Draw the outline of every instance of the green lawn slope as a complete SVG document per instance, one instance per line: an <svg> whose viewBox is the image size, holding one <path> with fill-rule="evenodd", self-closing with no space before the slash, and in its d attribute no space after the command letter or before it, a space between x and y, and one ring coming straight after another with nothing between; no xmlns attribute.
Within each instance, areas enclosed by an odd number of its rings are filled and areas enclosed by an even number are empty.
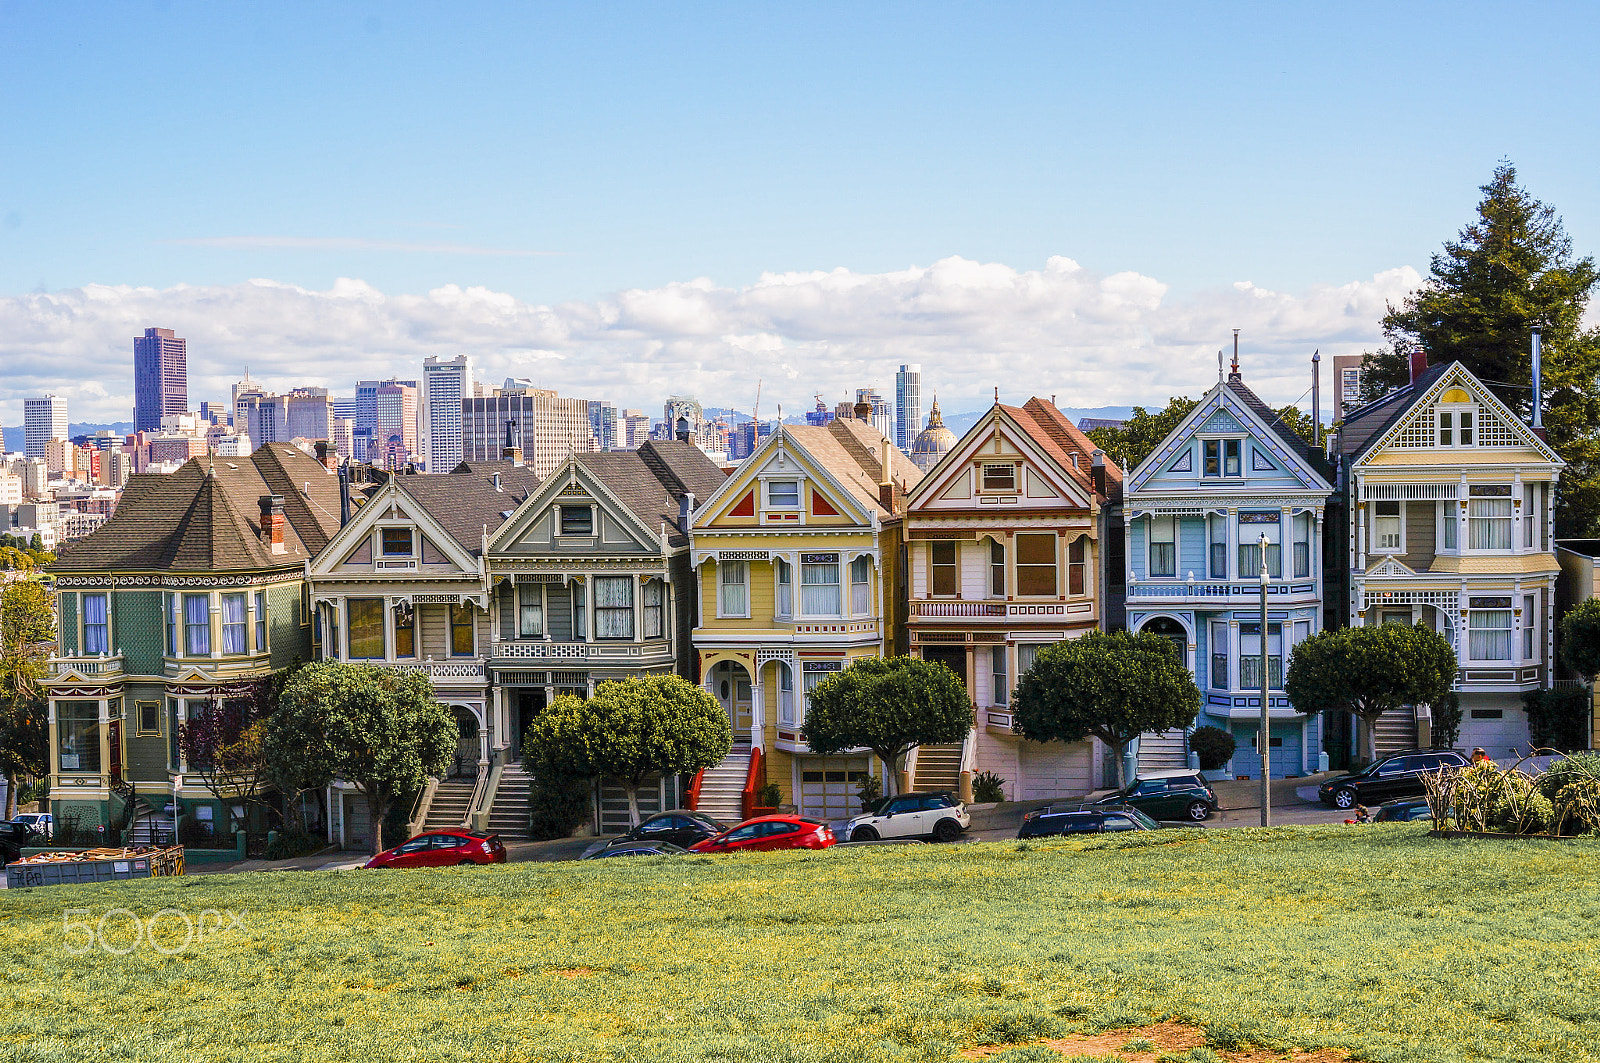
<svg viewBox="0 0 1600 1063"><path fill-rule="evenodd" d="M946 1060L965 1048L1173 1018L1270 1047L1337 1047L1368 1060L1600 1060L1600 842L1518 843L1431 840L1421 825L1168 832L1104 841L893 847L734 857L626 860L439 871L246 874L0 892L1 1060L744 1060L755 1061ZM185 922L208 910L237 915L243 926L186 940ZM93 951L73 956L89 935L64 923L106 919ZM157 922L153 948L115 907Z"/></svg>

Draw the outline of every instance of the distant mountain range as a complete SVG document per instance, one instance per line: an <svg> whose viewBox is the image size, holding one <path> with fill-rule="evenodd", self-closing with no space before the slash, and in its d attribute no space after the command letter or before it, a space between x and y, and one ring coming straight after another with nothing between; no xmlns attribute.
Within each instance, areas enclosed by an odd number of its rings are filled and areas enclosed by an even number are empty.
<svg viewBox="0 0 1600 1063"><path fill-rule="evenodd" d="M69 423L68 428L69 438L93 433L104 430L110 430L122 436L133 432L133 422L121 422L105 424L93 423ZM25 443L24 427L19 426L13 427L8 426L3 429L3 450L8 453L24 451Z"/></svg>
<svg viewBox="0 0 1600 1063"><path fill-rule="evenodd" d="M1084 417L1124 420L1132 416L1133 406L1108 406L1096 408L1061 408L1061 412L1075 425ZM958 437L974 425L988 410L943 415L944 422Z"/></svg>

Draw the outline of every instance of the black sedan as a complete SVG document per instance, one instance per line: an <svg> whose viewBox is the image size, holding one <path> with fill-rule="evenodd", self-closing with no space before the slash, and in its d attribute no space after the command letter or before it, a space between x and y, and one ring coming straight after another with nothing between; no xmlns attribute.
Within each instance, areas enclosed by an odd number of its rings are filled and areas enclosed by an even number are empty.
<svg viewBox="0 0 1600 1063"><path fill-rule="evenodd" d="M1021 839L1040 837L1148 830L1160 830L1160 824L1138 809L1130 807L1112 810L1088 810L1075 803L1070 805L1049 806L1031 811L1025 815L1017 836Z"/></svg>
<svg viewBox="0 0 1600 1063"><path fill-rule="evenodd" d="M587 851L580 859L588 860L629 856L649 856L688 855L689 850L666 841L624 841L613 843L602 848Z"/></svg>
<svg viewBox="0 0 1600 1063"><path fill-rule="evenodd" d="M722 823L703 813L690 810L671 810L650 816L620 837L596 843L585 852L584 858L612 846L641 842L664 842L685 849L698 842L722 833L735 825Z"/></svg>
<svg viewBox="0 0 1600 1063"><path fill-rule="evenodd" d="M1334 778L1322 784L1317 791L1322 803L1342 810L1351 809L1358 805L1374 805L1399 798L1421 796L1425 793L1423 775L1443 767L1465 767L1470 763L1465 756L1453 750L1407 750L1382 758L1363 770Z"/></svg>
<svg viewBox="0 0 1600 1063"><path fill-rule="evenodd" d="M1431 809L1426 799L1406 799L1386 803L1378 808L1373 817L1374 822L1405 822L1431 819Z"/></svg>

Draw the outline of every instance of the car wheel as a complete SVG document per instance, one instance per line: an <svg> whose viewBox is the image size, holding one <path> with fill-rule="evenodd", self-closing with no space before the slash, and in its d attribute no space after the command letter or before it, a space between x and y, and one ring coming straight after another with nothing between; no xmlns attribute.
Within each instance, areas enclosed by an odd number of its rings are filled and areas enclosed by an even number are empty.
<svg viewBox="0 0 1600 1063"><path fill-rule="evenodd" d="M1345 786L1333 792L1333 802L1336 808L1348 810L1358 804L1356 791Z"/></svg>
<svg viewBox="0 0 1600 1063"><path fill-rule="evenodd" d="M946 818L940 820L935 826L933 834L934 838L941 842L953 842L961 836L962 828L956 820L951 818Z"/></svg>
<svg viewBox="0 0 1600 1063"><path fill-rule="evenodd" d="M472 860L461 860L457 866L476 866L476 862Z"/></svg>
<svg viewBox="0 0 1600 1063"><path fill-rule="evenodd" d="M1203 802L1197 800L1189 803L1185 810L1188 819L1195 822L1202 822L1208 818L1211 813L1210 806Z"/></svg>
<svg viewBox="0 0 1600 1063"><path fill-rule="evenodd" d="M876 830L870 827L863 826L855 829L850 836L850 841L874 841L879 840L880 836Z"/></svg>

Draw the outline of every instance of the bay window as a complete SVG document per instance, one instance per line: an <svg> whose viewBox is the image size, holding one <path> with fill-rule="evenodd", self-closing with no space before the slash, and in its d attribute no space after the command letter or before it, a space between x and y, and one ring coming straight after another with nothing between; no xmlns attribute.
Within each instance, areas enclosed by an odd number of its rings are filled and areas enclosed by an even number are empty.
<svg viewBox="0 0 1600 1063"><path fill-rule="evenodd" d="M187 656L206 656L210 654L209 596L204 594L183 595L185 639L185 651Z"/></svg>
<svg viewBox="0 0 1600 1063"><path fill-rule="evenodd" d="M801 720L803 720L804 710L809 704L810 695L817 685L830 676L843 670L844 664L839 661L803 661L802 666L802 692L806 700L800 707Z"/></svg>
<svg viewBox="0 0 1600 1063"><path fill-rule="evenodd" d="M775 560L776 600L777 617L787 619L793 616L793 565L786 560L779 558Z"/></svg>
<svg viewBox="0 0 1600 1063"><path fill-rule="evenodd" d="M642 589L642 637L647 638L660 638L664 636L664 611L665 601L664 582L659 579L651 579L644 583Z"/></svg>
<svg viewBox="0 0 1600 1063"><path fill-rule="evenodd" d="M1040 651L1049 644L1033 643L1022 643L1017 646L1017 670L1019 679L1032 668Z"/></svg>
<svg viewBox="0 0 1600 1063"><path fill-rule="evenodd" d="M1469 598L1469 661L1507 661L1511 660L1513 616L1511 596L1484 596Z"/></svg>
<svg viewBox="0 0 1600 1063"><path fill-rule="evenodd" d="M475 648L475 611L472 605L449 605L450 656L472 656Z"/></svg>
<svg viewBox="0 0 1600 1063"><path fill-rule="evenodd" d="M166 654L170 657L178 657L180 650L180 632L182 624L180 595L170 593L166 598Z"/></svg>
<svg viewBox="0 0 1600 1063"><path fill-rule="evenodd" d="M221 595L222 617L222 653L228 655L238 655L247 653L247 635L246 595L242 593L229 593Z"/></svg>
<svg viewBox="0 0 1600 1063"><path fill-rule="evenodd" d="M517 586L517 638L542 638L544 634L544 605L543 600L544 584L521 584Z"/></svg>
<svg viewBox="0 0 1600 1063"><path fill-rule="evenodd" d="M719 583L719 615L726 617L744 617L748 615L748 563L743 561L719 561L717 566Z"/></svg>
<svg viewBox="0 0 1600 1063"><path fill-rule="evenodd" d="M870 584L871 558L864 555L853 559L850 564L851 582L851 609L853 615L861 616L871 613Z"/></svg>
<svg viewBox="0 0 1600 1063"><path fill-rule="evenodd" d="M384 619L384 601L380 598L352 598L346 600L348 658L356 660L376 660L385 658Z"/></svg>
<svg viewBox="0 0 1600 1063"><path fill-rule="evenodd" d="M1160 516L1149 519L1149 576L1154 577L1175 577L1177 572L1175 518L1168 516Z"/></svg>
<svg viewBox="0 0 1600 1063"><path fill-rule="evenodd" d="M1210 627L1211 659L1209 685L1216 689L1228 689L1229 657L1229 631L1227 623L1213 622Z"/></svg>
<svg viewBox="0 0 1600 1063"><path fill-rule="evenodd" d="M257 591L254 596L255 614L255 652L260 653L267 652L269 648L268 641L268 620L267 593L263 591Z"/></svg>
<svg viewBox="0 0 1600 1063"><path fill-rule="evenodd" d="M1539 497L1538 484L1529 483L1524 485L1523 520L1524 529L1523 538L1523 548L1528 549L1535 549L1538 537L1536 531L1538 525L1537 508Z"/></svg>
<svg viewBox="0 0 1600 1063"><path fill-rule="evenodd" d="M802 614L812 616L840 616L842 607L839 566L839 555L835 553L802 554Z"/></svg>
<svg viewBox="0 0 1600 1063"><path fill-rule="evenodd" d="M1240 623L1240 690L1258 690L1261 685L1261 647L1260 622ZM1283 689L1282 624L1272 623L1268 625L1267 660L1267 676L1269 689Z"/></svg>
<svg viewBox="0 0 1600 1063"><path fill-rule="evenodd" d="M1372 533L1370 551L1374 553L1386 553L1403 552L1402 543L1402 528L1401 505L1400 501L1375 501L1372 505Z"/></svg>
<svg viewBox="0 0 1600 1063"><path fill-rule="evenodd" d="M633 639L633 578L601 576L594 579L595 602L594 606L596 639Z"/></svg>
<svg viewBox="0 0 1600 1063"><path fill-rule="evenodd" d="M1006 648L1002 646L991 647L991 672L992 692L991 703L996 706L1004 706L1008 704L1009 685L1006 664Z"/></svg>
<svg viewBox="0 0 1600 1063"><path fill-rule="evenodd" d="M781 726L797 726L793 670L789 664L779 661L776 665L778 681L779 722Z"/></svg>
<svg viewBox="0 0 1600 1063"><path fill-rule="evenodd" d="M391 609L394 637L395 658L407 659L416 657L415 611L409 603L397 601Z"/></svg>
<svg viewBox="0 0 1600 1063"><path fill-rule="evenodd" d="M1085 593L1085 578L1087 537L1081 536L1072 541L1068 548L1068 594L1073 595L1081 595Z"/></svg>
<svg viewBox="0 0 1600 1063"><path fill-rule="evenodd" d="M101 766L99 705L97 701L58 701L56 705L58 740L58 770L65 772L98 772Z"/></svg>
<svg viewBox="0 0 1600 1063"><path fill-rule="evenodd" d="M83 594L83 654L88 655L104 654L109 652L109 638L107 612L107 594Z"/></svg>
<svg viewBox="0 0 1600 1063"><path fill-rule="evenodd" d="M1221 580L1228 578L1227 567L1227 517L1219 515L1215 515L1209 518L1209 578Z"/></svg>
<svg viewBox="0 0 1600 1063"><path fill-rule="evenodd" d="M1293 554L1294 578L1309 578L1311 574L1311 561L1312 515L1307 513L1300 513L1293 518L1294 537Z"/></svg>
<svg viewBox="0 0 1600 1063"><path fill-rule="evenodd" d="M1535 611L1535 597L1531 595L1525 595L1523 601L1523 652L1522 657L1524 661L1533 661L1537 659L1536 649L1537 643L1537 623Z"/></svg>
<svg viewBox="0 0 1600 1063"><path fill-rule="evenodd" d="M1281 578L1280 512L1276 511L1239 512L1239 579L1257 578L1261 572L1262 558L1259 540L1262 535L1267 537L1266 567L1269 578Z"/></svg>
<svg viewBox="0 0 1600 1063"><path fill-rule="evenodd" d="M1025 533L1016 535L1017 567L1017 592L1019 596L1056 596L1058 585L1056 567L1057 536L1053 533L1043 534Z"/></svg>
<svg viewBox="0 0 1600 1063"><path fill-rule="evenodd" d="M1468 517L1468 549L1476 550L1509 551L1512 546L1513 523L1511 489L1509 485L1474 485L1469 488Z"/></svg>
<svg viewBox="0 0 1600 1063"><path fill-rule="evenodd" d="M1440 525L1439 543L1442 550L1453 551L1457 550L1458 534L1458 503L1454 501L1439 502L1438 517Z"/></svg>
<svg viewBox="0 0 1600 1063"><path fill-rule="evenodd" d="M956 542L934 542L930 544L931 564L932 594L936 596L955 596L958 592L958 548Z"/></svg>

